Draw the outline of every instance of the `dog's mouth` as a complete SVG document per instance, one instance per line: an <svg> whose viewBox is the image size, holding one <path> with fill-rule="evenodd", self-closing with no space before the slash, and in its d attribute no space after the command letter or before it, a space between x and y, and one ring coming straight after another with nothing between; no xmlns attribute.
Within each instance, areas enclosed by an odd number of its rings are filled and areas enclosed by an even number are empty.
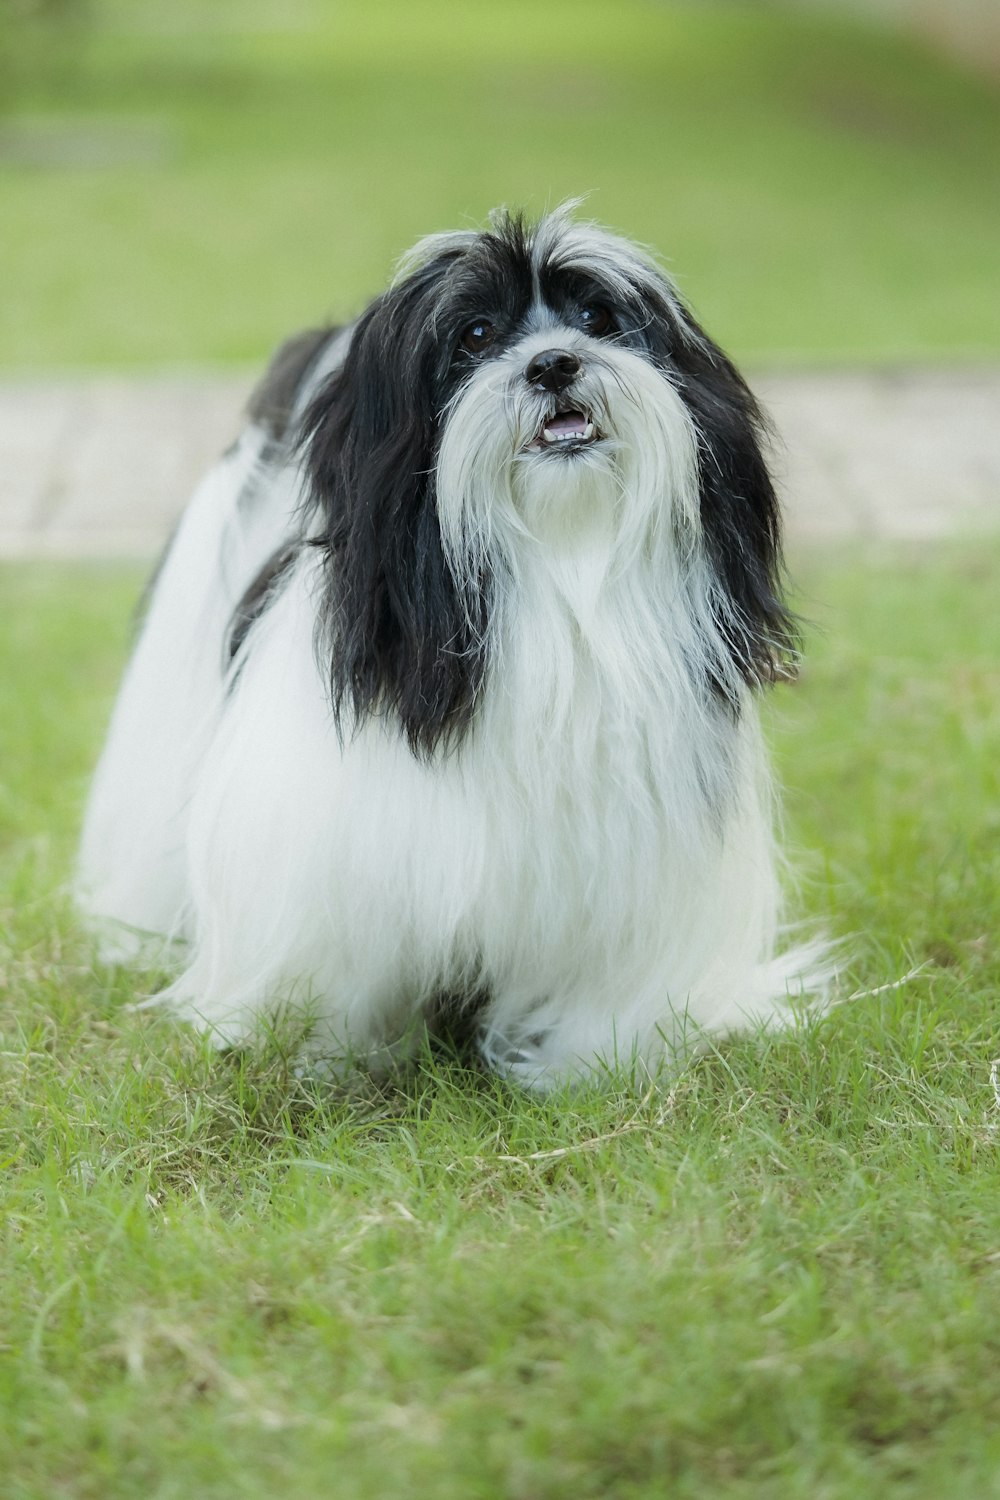
<svg viewBox="0 0 1000 1500"><path fill-rule="evenodd" d="M566 407L555 412L546 417L536 435L526 446L526 452L556 451L561 452L576 452L598 441L601 435L586 411L573 407Z"/></svg>

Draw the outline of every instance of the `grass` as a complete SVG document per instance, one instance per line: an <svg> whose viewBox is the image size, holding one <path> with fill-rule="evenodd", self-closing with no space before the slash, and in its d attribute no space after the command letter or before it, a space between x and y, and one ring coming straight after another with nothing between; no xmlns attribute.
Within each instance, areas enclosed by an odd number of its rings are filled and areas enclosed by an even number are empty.
<svg viewBox="0 0 1000 1500"><path fill-rule="evenodd" d="M293 327L354 314L383 284L394 257L424 232L475 221L500 201L539 210L568 196L590 193L587 212L661 248L710 328L745 361L995 358L1000 347L996 267L1000 234L1000 93L911 39L849 19L758 4L498 0L466 6L435 0L170 0L90 0L79 28L11 20L0 48L0 281L13 292L0 302L0 366L18 370L257 360Z"/></svg>
<svg viewBox="0 0 1000 1500"><path fill-rule="evenodd" d="M766 1496L770 1500L1000 1496L1000 1118L989 1077L998 1042L996 892L1000 883L1000 646L995 547L801 565L804 607L814 620L802 682L774 694L768 719L787 795L790 843L804 848L805 907L852 942L847 988L870 991L792 1036L739 1041L697 1061L660 1088L529 1100L435 1055L397 1087L340 1096L297 1081L278 1049L255 1060L224 1061L161 1016L127 1012L135 981L94 967L62 894L82 792L120 666L137 576L128 570L37 565L4 572L0 637L0 924L0 1094L4 1206L0 1298L0 1443L7 1500L336 1496L341 1500L413 1494L427 1500Z"/></svg>

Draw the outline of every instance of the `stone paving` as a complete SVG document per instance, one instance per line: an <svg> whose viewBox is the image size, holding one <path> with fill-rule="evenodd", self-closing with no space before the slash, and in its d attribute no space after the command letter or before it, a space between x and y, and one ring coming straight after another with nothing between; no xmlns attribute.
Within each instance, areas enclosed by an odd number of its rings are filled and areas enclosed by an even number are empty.
<svg viewBox="0 0 1000 1500"><path fill-rule="evenodd" d="M951 370L760 373L752 382L774 419L780 438L774 461L785 500L790 545L856 539L930 542L940 538L1000 531L1000 368L974 367ZM144 558L156 554L199 474L233 438L253 375L200 373L136 378L111 376L0 381L0 557Z"/></svg>

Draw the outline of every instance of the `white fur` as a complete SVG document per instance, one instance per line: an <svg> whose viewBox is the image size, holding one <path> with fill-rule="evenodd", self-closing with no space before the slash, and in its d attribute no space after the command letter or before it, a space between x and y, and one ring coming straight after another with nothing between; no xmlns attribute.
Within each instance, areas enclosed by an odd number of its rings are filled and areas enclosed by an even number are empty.
<svg viewBox="0 0 1000 1500"><path fill-rule="evenodd" d="M307 1005L316 1022L310 1046L318 1055L354 1054L373 1063L406 1049L424 1012L442 992L488 992L480 1031L483 1056L532 1087L634 1058L651 1065L695 1036L786 1018L813 952L774 957L780 909L768 777L754 703L742 684L739 720L724 712L691 668L714 631L710 575L700 553L696 436L682 399L641 356L560 327L559 347L590 349L582 388L608 441L572 460L523 451L538 428L542 397L521 379L526 362L554 338L551 316L472 377L447 415L438 468L438 507L445 548L467 595L477 587L479 559L503 582L493 620L492 665L469 733L449 752L418 760L390 721L376 716L339 738L314 646L320 554L305 548L225 681L220 668L227 622L243 589L267 556L299 526L299 476L291 466L248 499L244 484L263 442L253 427L197 491L160 577L118 704L88 810L80 860L80 900L93 919L113 922L106 952L120 954L123 930L158 934L181 944L180 971L167 996L180 1011L231 1044L250 1038L257 1020L285 1001ZM609 236L600 251L612 260L625 252ZM585 237L566 252L594 255Z"/></svg>

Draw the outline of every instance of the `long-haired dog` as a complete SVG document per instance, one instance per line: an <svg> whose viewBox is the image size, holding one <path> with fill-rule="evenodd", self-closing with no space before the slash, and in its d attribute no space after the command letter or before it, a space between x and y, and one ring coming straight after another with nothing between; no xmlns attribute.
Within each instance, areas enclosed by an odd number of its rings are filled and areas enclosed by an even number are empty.
<svg viewBox="0 0 1000 1500"><path fill-rule="evenodd" d="M536 1087L620 1061L654 1064L686 1040L788 1015L788 996L807 987L812 949L776 955L779 908L770 790L754 695L782 669L793 631L780 591L779 508L761 449L761 414L741 376L693 318L660 267L634 244L558 212L534 224L500 213L487 231L437 235L418 244L391 285L350 328L305 334L281 348L251 403L246 431L196 491L158 573L92 791L83 838L78 891L111 956L155 933L180 964L166 997L229 1045L247 1040L261 1016L292 1003L309 1009L313 1052L377 1065L405 1054L449 999L463 998L486 1063Z"/></svg>

